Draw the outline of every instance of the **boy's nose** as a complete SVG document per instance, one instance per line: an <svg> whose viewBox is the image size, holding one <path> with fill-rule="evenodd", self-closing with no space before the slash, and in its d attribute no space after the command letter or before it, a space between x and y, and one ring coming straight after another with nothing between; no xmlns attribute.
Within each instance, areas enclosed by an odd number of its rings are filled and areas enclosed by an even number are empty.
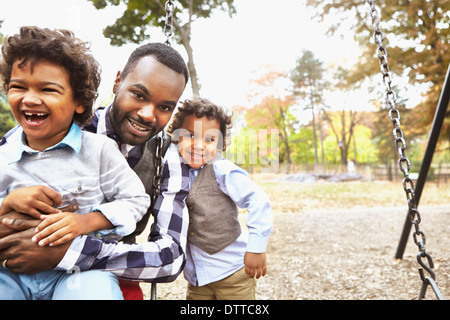
<svg viewBox="0 0 450 320"><path fill-rule="evenodd" d="M32 92L26 92L22 101L22 102L28 106L38 105L42 104L42 99L36 93Z"/></svg>
<svg viewBox="0 0 450 320"><path fill-rule="evenodd" d="M195 137L194 140L194 148L196 149L203 150L204 146L203 144L203 140L201 136L199 137Z"/></svg>

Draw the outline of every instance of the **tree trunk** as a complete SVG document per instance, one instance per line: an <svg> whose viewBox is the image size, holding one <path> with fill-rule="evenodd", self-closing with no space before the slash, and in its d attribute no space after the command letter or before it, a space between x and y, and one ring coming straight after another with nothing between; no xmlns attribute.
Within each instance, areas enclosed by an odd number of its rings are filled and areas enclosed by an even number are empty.
<svg viewBox="0 0 450 320"><path fill-rule="evenodd" d="M318 163L317 146L317 139L316 134L315 121L314 108L313 106L311 107L312 113L312 124L313 134L314 142L315 160L315 165L319 164Z"/></svg>
<svg viewBox="0 0 450 320"><path fill-rule="evenodd" d="M193 94L195 96L199 96L199 88L197 72L196 71L193 56L193 51L191 45L190 46L189 35L186 40L184 33L182 39L182 43L186 51L188 56L188 60L187 64L188 66L191 83Z"/></svg>
<svg viewBox="0 0 450 320"><path fill-rule="evenodd" d="M173 20L174 25L179 31L181 35L181 42L186 51L188 58L188 62L187 62L193 95L195 96L199 96L199 86L197 73L195 67L193 55L193 50L190 44L191 34L191 27L193 11L192 7L193 5L192 0L189 3L189 19L187 23L182 26L178 23L176 19ZM157 2L161 5L159 1Z"/></svg>
<svg viewBox="0 0 450 320"><path fill-rule="evenodd" d="M321 149L321 163L324 164L324 148L323 141L322 124L322 119L320 110L319 109L318 115L319 129L319 133Z"/></svg>

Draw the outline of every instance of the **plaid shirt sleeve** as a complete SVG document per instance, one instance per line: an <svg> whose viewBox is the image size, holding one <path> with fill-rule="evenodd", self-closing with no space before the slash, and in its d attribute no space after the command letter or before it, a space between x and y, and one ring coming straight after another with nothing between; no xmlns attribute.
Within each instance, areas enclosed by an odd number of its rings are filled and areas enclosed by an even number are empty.
<svg viewBox="0 0 450 320"><path fill-rule="evenodd" d="M185 205L185 199L189 191L189 167L181 161L176 145L171 145L166 153L161 179L161 192L156 202L153 210L155 221L147 241L139 244L127 244L120 242L109 242L105 240L84 236L77 237L72 243L63 259L54 270L62 270L81 271L95 269L108 270L121 278L151 282L173 282L181 272L184 266L189 218L187 209Z"/></svg>

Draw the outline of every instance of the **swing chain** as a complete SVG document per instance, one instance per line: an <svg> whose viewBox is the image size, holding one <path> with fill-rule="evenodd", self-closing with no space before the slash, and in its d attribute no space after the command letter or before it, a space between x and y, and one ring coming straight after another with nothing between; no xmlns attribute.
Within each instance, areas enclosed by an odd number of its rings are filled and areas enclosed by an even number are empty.
<svg viewBox="0 0 450 320"><path fill-rule="evenodd" d="M173 33L173 22L172 20L175 7L173 2L170 0L168 0L165 5L166 17L165 22L164 33L166 37L166 41L165 44L170 46L170 38L172 37Z"/></svg>
<svg viewBox="0 0 450 320"><path fill-rule="evenodd" d="M423 283L418 299L424 298L427 286L430 285L439 299L443 299L434 281L436 276L432 270L434 267L432 259L425 249L426 238L424 232L421 231L419 225L421 221L421 217L417 207L413 181L409 176L409 171L411 167L410 161L405 155L406 143L400 123L400 113L396 106L396 96L391 86L392 82L391 74L388 66L387 51L383 44L385 37L384 33L380 30L380 20L375 2L375 0L366 0L370 7L370 16L372 20L372 25L374 29L373 39L377 45L377 49L376 53L378 57L384 84L386 89L386 103L389 108L389 116L394 128L393 133L395 144L399 157L398 163L400 171L404 173L403 186L405 191L408 204L408 211L409 219L416 229L413 233L414 244L418 245L419 253L417 257L418 262L422 268L419 268L419 273ZM425 277L423 268L429 273L430 277ZM426 258L428 265L422 260Z"/></svg>

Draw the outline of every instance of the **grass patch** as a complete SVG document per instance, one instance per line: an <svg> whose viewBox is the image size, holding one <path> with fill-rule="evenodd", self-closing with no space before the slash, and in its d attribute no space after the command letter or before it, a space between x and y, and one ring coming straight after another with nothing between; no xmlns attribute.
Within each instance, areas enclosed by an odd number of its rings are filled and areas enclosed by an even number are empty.
<svg viewBox="0 0 450 320"><path fill-rule="evenodd" d="M269 196L273 210L281 212L303 212L311 210L339 208L343 208L348 209L358 207L384 207L403 206L407 207L406 195L401 182L393 182L383 181L367 182L363 181L334 183L328 182L305 183L287 182L275 182L266 176L253 175L253 180L259 184ZM450 184L437 186L436 184L427 182L421 196L420 205L436 205L450 203Z"/></svg>

